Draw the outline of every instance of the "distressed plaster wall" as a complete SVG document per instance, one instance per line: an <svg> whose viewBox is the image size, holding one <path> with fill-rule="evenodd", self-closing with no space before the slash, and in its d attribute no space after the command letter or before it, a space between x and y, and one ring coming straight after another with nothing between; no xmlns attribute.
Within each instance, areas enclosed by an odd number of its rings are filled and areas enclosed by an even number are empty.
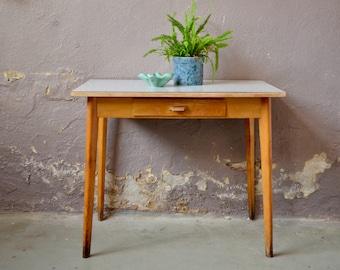
<svg viewBox="0 0 340 270"><path fill-rule="evenodd" d="M27 211L82 211L84 152L85 99L70 97L70 91L90 78L135 78L139 72L169 72L172 66L156 56L141 57L153 44L149 41L153 37L169 30L164 14L183 10L189 6L190 0L142 0L92 1L2 0L0 5L0 210ZM287 98L273 101L273 140L274 208L277 215L340 217L340 146L339 72L340 62L340 2L336 0L267 1L214 0L215 10L208 28L214 35L231 28L235 31L229 48L221 52L217 79L261 79L287 91ZM242 120L114 120L109 121L106 202L108 210L113 208L190 213L246 214L247 202L246 190L244 125ZM257 161L257 208L261 210L261 171ZM198 0L198 12L204 15L210 11L210 1ZM211 78L208 65L205 70L205 78Z"/></svg>

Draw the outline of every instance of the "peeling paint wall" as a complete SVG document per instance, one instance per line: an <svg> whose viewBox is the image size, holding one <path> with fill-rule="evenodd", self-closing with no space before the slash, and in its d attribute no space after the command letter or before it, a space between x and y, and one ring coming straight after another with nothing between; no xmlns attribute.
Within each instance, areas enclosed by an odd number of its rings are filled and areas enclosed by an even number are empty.
<svg viewBox="0 0 340 270"><path fill-rule="evenodd" d="M70 97L70 91L90 78L137 79L137 73L170 72L171 64L156 56L142 57L152 46L151 38L169 30L165 15L188 7L191 0L111 1L53 1L42 0L12 1L0 1L0 209L8 211L82 211L84 162L85 99ZM220 52L220 67L215 79L257 79L264 80L286 91L287 98L273 100L273 186L275 215L306 216L340 218L340 121L339 91L340 41L340 2L336 0L268 1L214 0L215 10L208 28L214 35L229 29L234 29L234 36L228 48ZM206 213L247 215L247 193L245 153L244 124L242 120L124 120L111 119L109 125L105 200L107 210L130 209L149 211L188 213ZM262 180L259 149L256 145L256 208L261 213ZM199 14L208 14L211 2L198 0ZM205 66L205 78L210 79L210 66Z"/></svg>

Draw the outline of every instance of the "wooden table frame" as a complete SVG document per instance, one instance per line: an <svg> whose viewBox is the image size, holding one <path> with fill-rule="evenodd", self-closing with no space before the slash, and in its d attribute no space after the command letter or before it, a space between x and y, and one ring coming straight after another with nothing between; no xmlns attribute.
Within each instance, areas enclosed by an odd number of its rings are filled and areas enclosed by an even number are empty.
<svg viewBox="0 0 340 270"><path fill-rule="evenodd" d="M205 81L203 86L187 87L178 87L170 86L163 88L149 88L143 81L125 80L90 80L71 92L71 96L87 97L86 120L86 133L84 199L83 252L83 258L90 257L96 166L96 159L98 154L98 220L104 220L104 194L107 118L170 119L220 119L245 118L247 176L248 192L248 208L249 218L253 221L255 213L255 185L254 181L255 169L255 133L254 129L255 119L259 119L259 127L261 159L262 186L264 225L265 253L267 257L273 257L272 190L272 154L271 115L271 97L284 97L287 93L261 81L217 81L213 84Z"/></svg>

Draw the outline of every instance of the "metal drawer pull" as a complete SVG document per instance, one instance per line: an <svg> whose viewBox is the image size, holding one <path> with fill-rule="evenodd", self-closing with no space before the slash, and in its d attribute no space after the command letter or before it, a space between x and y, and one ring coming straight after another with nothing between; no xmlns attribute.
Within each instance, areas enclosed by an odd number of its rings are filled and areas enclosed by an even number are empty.
<svg viewBox="0 0 340 270"><path fill-rule="evenodd" d="M182 112L186 111L187 107L188 106L170 106L169 110L173 112Z"/></svg>

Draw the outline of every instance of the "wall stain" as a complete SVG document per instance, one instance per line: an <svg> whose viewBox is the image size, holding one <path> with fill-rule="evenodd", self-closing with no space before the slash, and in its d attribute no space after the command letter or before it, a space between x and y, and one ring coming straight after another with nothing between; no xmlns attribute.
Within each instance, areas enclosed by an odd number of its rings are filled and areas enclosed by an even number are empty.
<svg viewBox="0 0 340 270"><path fill-rule="evenodd" d="M180 213L189 213L190 211L188 205L188 200L182 197L176 202L176 207L174 209L175 212Z"/></svg>

